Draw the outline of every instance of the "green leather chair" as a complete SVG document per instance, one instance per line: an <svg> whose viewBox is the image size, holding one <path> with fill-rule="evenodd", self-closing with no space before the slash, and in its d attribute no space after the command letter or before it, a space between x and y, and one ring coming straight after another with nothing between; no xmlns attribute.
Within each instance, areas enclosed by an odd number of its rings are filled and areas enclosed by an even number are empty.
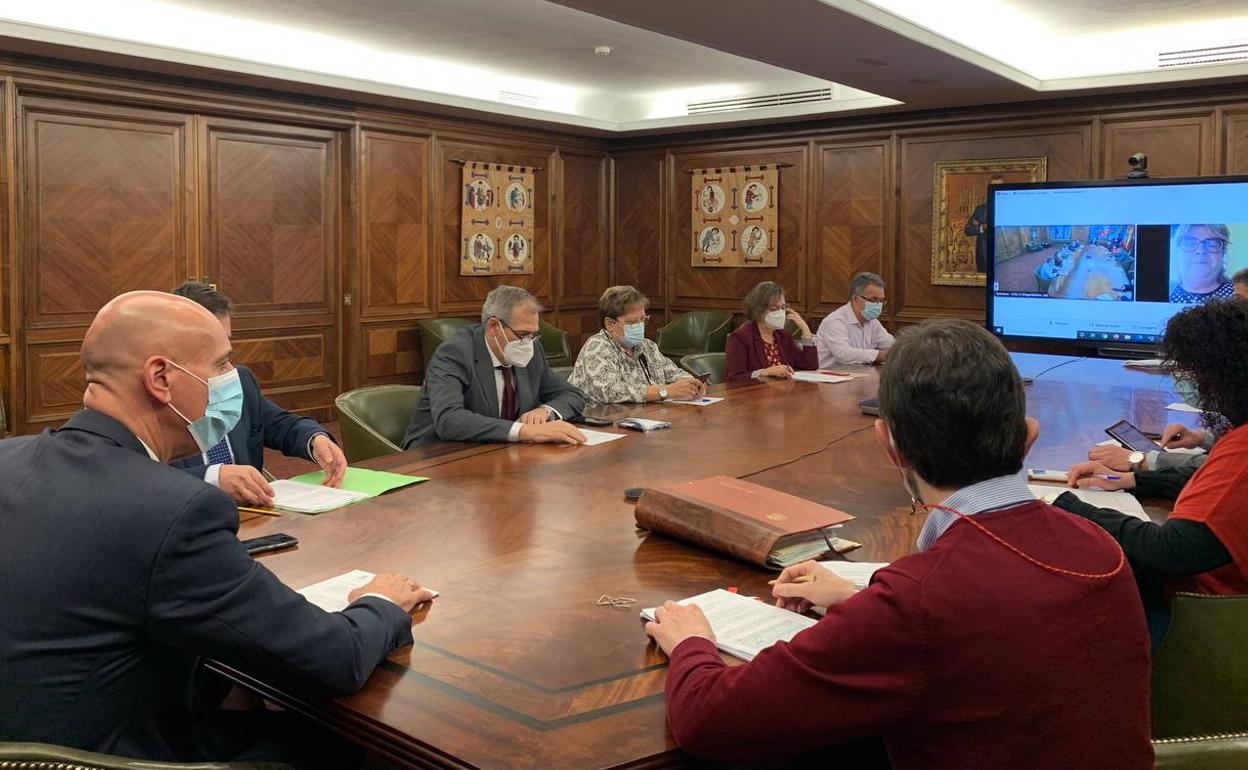
<svg viewBox="0 0 1248 770"><path fill-rule="evenodd" d="M381 385L362 388L341 394L334 401L339 415L345 455L350 464L373 458L401 452L400 444L408 426L422 387L409 385Z"/></svg>
<svg viewBox="0 0 1248 770"><path fill-rule="evenodd" d="M1180 593L1173 598L1171 626L1153 661L1152 690L1152 728L1155 739L1248 731L1248 656L1244 652L1244 642L1248 637L1248 595L1218 596Z"/></svg>
<svg viewBox="0 0 1248 770"><path fill-rule="evenodd" d="M47 744L31 743L7 743L0 743L0 770L292 770L289 765L277 763L220 763L216 762L196 763L176 763L129 759Z"/></svg>
<svg viewBox="0 0 1248 770"><path fill-rule="evenodd" d="M574 369L574 366L555 366L550 369L567 379L570 377Z"/></svg>
<svg viewBox="0 0 1248 770"><path fill-rule="evenodd" d="M697 353L724 352L732 317L731 313L717 310L687 312L658 330L657 343L661 352L678 364L683 357Z"/></svg>
<svg viewBox="0 0 1248 770"><path fill-rule="evenodd" d="M1156 759L1156 770L1241 770L1248 767L1248 732L1153 740Z"/></svg>
<svg viewBox="0 0 1248 770"><path fill-rule="evenodd" d="M433 318L417 321L420 332L424 370L427 371L435 351L440 344L461 329L472 325L477 322L471 319L455 318Z"/></svg>
<svg viewBox="0 0 1248 770"><path fill-rule="evenodd" d="M548 363L551 367L561 367L573 365L572 355L567 332L557 328L543 320L539 320L539 338Z"/></svg>
<svg viewBox="0 0 1248 770"><path fill-rule="evenodd" d="M725 352L712 352L687 355L680 360L680 366L687 371L696 376L710 374L709 383L718 384L724 382L725 358Z"/></svg>

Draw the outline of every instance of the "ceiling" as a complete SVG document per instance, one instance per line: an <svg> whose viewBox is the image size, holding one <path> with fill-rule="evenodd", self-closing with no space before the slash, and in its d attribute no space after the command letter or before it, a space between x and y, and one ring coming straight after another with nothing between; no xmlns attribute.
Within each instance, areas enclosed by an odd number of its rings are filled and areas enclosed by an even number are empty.
<svg viewBox="0 0 1248 770"><path fill-rule="evenodd" d="M1244 61L1158 69L1158 52L1248 42L1248 4L1241 0L694 0L158 0L0 0L0 35L15 44L6 47L65 56L103 52L160 72L175 64L255 81L370 95L608 134L693 129L741 122L780 121L833 113L932 108L1049 98L1062 91L1118 90L1156 84L1248 78L1248 49ZM811 93L811 98L728 112L690 113L691 103L796 93ZM597 46L610 46L609 56L596 55Z"/></svg>

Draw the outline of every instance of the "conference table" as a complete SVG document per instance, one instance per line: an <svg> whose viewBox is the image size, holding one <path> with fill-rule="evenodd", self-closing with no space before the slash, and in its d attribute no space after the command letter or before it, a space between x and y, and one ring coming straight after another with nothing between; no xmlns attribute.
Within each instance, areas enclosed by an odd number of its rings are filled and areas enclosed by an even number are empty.
<svg viewBox="0 0 1248 770"><path fill-rule="evenodd" d="M634 415L671 421L670 429L627 434L623 439L596 446L437 444L363 463L363 467L428 477L430 481L318 516L263 517L242 523L241 538L283 531L300 538L299 548L261 557L263 564L296 589L355 569L405 573L441 591L441 597L413 616L415 644L388 657L359 694L335 699L306 697L238 672L228 672L236 681L288 709L298 711L402 766L416 768L651 768L687 766L693 762L674 745L664 723L665 656L644 636L639 609L729 586L744 595L766 597L772 572L638 530L622 491L719 475L735 476L847 511L857 517L837 530L838 536L863 543L846 558L862 561L892 561L910 552L922 524L871 429L875 418L860 414L858 402L877 393L878 371L863 366L852 381L837 384L773 381L711 387L710 394L725 399L705 407L667 404L611 406L589 411L613 418ZM1168 377L1126 369L1116 361L1014 354L1020 373L1036 378L1027 388L1028 413L1041 421L1040 437L1028 456L1028 467L1064 468L1082 459L1110 423L1125 417L1147 432L1197 417L1165 410L1175 400ZM598 603L602 596L636 600L628 609Z"/></svg>

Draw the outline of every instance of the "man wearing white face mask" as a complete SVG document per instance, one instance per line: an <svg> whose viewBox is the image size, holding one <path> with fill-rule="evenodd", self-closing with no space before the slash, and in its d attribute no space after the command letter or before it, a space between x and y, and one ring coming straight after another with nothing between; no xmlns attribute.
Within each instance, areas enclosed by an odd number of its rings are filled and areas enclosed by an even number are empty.
<svg viewBox="0 0 1248 770"><path fill-rule="evenodd" d="M657 344L645 336L648 299L633 286L614 286L605 290L599 301L600 331L587 339L579 354L570 381L584 392L591 405L655 402L671 399L689 399L700 397L705 391L705 385L676 365L659 351Z"/></svg>
<svg viewBox="0 0 1248 770"><path fill-rule="evenodd" d="M339 614L320 611L248 555L237 538L238 512L228 494L166 463L213 447L235 425L242 407L238 376L230 362L230 343L217 319L190 300L161 292L131 292L116 298L100 311L83 341L84 407L60 429L0 442L0 587L0 704L0 735L6 740L41 742L152 760L202 761L247 758L286 761L301 767L350 767L326 752L316 732L290 714L258 710L245 714L248 726L275 742L262 754L217 708L192 708L193 686L200 658L209 658L263 679L290 682L312 693L345 694L357 691L388 653L412 642L410 610L432 595L406 576L381 575L349 596L350 605Z"/></svg>
<svg viewBox="0 0 1248 770"><path fill-rule="evenodd" d="M816 334L820 367L829 367L839 364L883 364L895 339L878 320L886 302L884 282L877 274L863 272L853 277L849 289L849 302L823 319Z"/></svg>
<svg viewBox="0 0 1248 770"><path fill-rule="evenodd" d="M538 342L540 305L528 291L518 287L498 286L487 295L483 305L481 325L462 329L437 348L426 373L424 385L402 444L405 449L437 441L511 442L584 444L585 435L567 420L578 417L586 404L583 394L550 368Z"/></svg>

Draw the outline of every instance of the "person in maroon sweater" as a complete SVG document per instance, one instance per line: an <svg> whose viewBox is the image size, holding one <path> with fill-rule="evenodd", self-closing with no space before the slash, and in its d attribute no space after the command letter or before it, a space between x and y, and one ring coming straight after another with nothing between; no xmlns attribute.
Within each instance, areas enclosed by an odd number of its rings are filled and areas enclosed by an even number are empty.
<svg viewBox="0 0 1248 770"><path fill-rule="evenodd" d="M932 320L902 333L881 375L876 434L912 498L930 511L914 553L878 571L861 593L813 561L784 570L775 589L779 605L796 611L826 606L827 616L786 643L777 643L743 666L727 667L715 649L712 631L699 608L667 602L645 628L671 658L666 687L668 724L676 743L696 757L741 761L772 759L871 737L881 737L896 770L994 768L1014 770L1143 770L1153 767L1149 705L1150 663L1144 615L1132 575L1116 542L1092 523L1037 501L1028 490L1021 464L1039 425L1026 417L1022 381L1002 345L985 330L963 320Z"/></svg>
<svg viewBox="0 0 1248 770"><path fill-rule="evenodd" d="M747 295L744 302L747 321L727 337L725 355L724 381L745 381L767 377L787 379L792 378L794 370L813 370L818 368L818 353L814 335L800 313L788 307L782 286L772 281L764 281L755 286ZM789 319L797 325L800 335L799 341L783 327Z"/></svg>

